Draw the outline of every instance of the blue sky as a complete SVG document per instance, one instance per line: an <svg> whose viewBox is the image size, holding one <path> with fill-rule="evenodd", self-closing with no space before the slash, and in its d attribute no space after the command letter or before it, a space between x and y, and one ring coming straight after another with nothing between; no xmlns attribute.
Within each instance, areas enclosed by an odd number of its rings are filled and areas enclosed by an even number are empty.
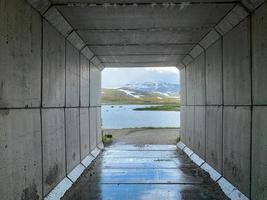
<svg viewBox="0 0 267 200"><path fill-rule="evenodd" d="M179 84L180 78L179 70L175 67L155 67L153 68L105 68L102 72L102 87L105 88L114 88L124 86L125 84L132 83L137 83L149 81L150 82L160 81Z"/></svg>

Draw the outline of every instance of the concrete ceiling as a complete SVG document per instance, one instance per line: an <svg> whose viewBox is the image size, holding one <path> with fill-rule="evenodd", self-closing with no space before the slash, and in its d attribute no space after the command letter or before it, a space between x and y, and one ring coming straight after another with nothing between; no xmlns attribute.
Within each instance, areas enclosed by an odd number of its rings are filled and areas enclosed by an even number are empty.
<svg viewBox="0 0 267 200"><path fill-rule="evenodd" d="M191 3L181 3L181 0L167 1L172 3L163 3L164 1L155 0L151 1L131 0L100 0L96 1L90 0L72 0L70 4L65 0L52 0L53 3L89 47L102 62L105 67L142 67L165 66L176 66L184 57L234 6L236 2L228 0L224 1L208 0L202 3L198 0L191 1Z"/></svg>

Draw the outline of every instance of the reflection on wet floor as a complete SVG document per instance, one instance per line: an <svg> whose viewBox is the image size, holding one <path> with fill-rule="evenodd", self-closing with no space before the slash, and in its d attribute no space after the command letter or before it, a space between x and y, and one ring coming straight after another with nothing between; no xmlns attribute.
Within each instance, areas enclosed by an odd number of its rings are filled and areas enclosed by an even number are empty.
<svg viewBox="0 0 267 200"><path fill-rule="evenodd" d="M114 145L105 149L103 153L96 161L90 169L86 170L82 176L66 194L62 199L65 200L150 200L178 200L182 199L197 200L223 200L227 198L216 183L210 179L208 174L192 163L190 159L173 145L147 145L143 146L125 145Z"/></svg>

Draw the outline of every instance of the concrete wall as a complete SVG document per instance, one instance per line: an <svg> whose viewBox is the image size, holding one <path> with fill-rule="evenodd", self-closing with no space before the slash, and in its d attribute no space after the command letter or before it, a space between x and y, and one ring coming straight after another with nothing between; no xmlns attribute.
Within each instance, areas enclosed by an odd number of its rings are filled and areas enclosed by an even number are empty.
<svg viewBox="0 0 267 200"><path fill-rule="evenodd" d="M265 87L267 80L267 2L261 6L252 14L243 20L227 33L222 36L207 48L197 57L185 66L181 73L182 94L181 129L182 141L197 154L201 157L243 193L248 197L254 200L258 200L267 199L267 179L266 175L267 135L266 117L267 113L267 93Z"/></svg>
<svg viewBox="0 0 267 200"><path fill-rule="evenodd" d="M2 0L0 8L0 100L0 188L1 199L9 200L18 199L24 200L29 199L41 199L45 196L76 166L101 142L100 95L93 94L100 91L101 85L101 71L90 63L90 61L63 36L30 6L22 0ZM93 112L89 116L89 110Z"/></svg>

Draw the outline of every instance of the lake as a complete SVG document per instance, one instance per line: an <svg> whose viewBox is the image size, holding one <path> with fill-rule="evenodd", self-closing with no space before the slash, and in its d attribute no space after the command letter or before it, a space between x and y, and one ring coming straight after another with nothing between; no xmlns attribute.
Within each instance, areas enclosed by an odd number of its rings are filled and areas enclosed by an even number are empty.
<svg viewBox="0 0 267 200"><path fill-rule="evenodd" d="M180 111L136 111L132 109L138 108L142 108L150 105L102 105L102 128L107 129L133 128L148 127L173 127L175 128L180 127Z"/></svg>

